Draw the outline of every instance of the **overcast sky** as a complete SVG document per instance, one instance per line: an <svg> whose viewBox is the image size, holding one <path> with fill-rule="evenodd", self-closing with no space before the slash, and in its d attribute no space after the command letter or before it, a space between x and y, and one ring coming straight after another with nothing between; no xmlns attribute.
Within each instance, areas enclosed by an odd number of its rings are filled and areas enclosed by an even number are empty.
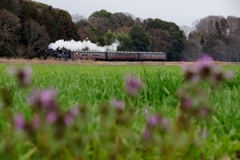
<svg viewBox="0 0 240 160"><path fill-rule="evenodd" d="M148 18L158 18L166 21L173 22L180 26L186 25L191 26L194 21L211 15L222 16L226 17L232 15L240 18L240 0L34 0L36 1L50 5L55 8L59 8L68 11L72 15L77 13L87 18L94 12L99 10L104 9L112 13L119 12L129 13L136 17L143 19Z"/></svg>

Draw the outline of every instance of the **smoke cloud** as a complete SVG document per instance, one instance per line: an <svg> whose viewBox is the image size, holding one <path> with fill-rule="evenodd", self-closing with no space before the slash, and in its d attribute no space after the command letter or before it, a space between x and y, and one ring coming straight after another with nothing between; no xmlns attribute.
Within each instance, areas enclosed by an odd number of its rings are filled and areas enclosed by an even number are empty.
<svg viewBox="0 0 240 160"><path fill-rule="evenodd" d="M69 41L59 40L54 43L52 43L47 47L50 49L56 50L57 49L65 49L73 51L79 51L86 50L88 48L89 51L98 51L102 52L109 51L117 51L117 48L119 44L119 42L117 41L108 46L99 46L96 44L95 44L88 40L81 41L77 41L71 40Z"/></svg>

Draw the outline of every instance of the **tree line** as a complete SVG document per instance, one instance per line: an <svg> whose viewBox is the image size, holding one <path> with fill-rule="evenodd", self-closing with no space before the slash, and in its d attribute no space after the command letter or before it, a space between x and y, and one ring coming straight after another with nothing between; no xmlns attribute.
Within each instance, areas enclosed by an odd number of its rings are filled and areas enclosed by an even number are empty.
<svg viewBox="0 0 240 160"><path fill-rule="evenodd" d="M221 61L231 61L235 62L240 61L240 17L230 16L226 17L220 16L209 16L196 21L194 22L194 28L183 26L182 29L186 34L185 46L182 53L183 59L188 60L193 60L197 58L200 54L204 53L208 54L212 56L214 60Z"/></svg>
<svg viewBox="0 0 240 160"><path fill-rule="evenodd" d="M210 54L215 60L228 61L240 61L240 18L232 16L225 18L221 16L209 16L195 22L194 28L184 26L180 27L174 23L152 18L144 19L136 18L131 14L119 12L115 13L111 13L105 10L93 12L87 19L77 14L72 16L66 11L44 4L27 0L1 0L0 5L0 57L25 57L30 58L42 56L50 43L60 39L67 40L83 40L88 39L92 42L101 46L108 45L118 40L120 44L117 51L159 51L167 53L167 60L172 61L178 61L185 60L190 61L194 60L200 55L206 53Z"/></svg>

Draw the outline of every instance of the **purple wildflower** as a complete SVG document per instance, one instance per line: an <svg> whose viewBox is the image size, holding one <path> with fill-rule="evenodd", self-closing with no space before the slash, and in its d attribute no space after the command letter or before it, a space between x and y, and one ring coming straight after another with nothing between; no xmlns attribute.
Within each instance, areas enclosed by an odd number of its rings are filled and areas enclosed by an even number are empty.
<svg viewBox="0 0 240 160"><path fill-rule="evenodd" d="M77 107L72 107L69 111L70 115L73 115L71 116L76 117L79 113L79 111Z"/></svg>
<svg viewBox="0 0 240 160"><path fill-rule="evenodd" d="M219 67L213 66L212 69L212 79L213 83L212 81L213 84L218 84L222 79L223 81L224 77L223 73L220 69Z"/></svg>
<svg viewBox="0 0 240 160"><path fill-rule="evenodd" d="M183 98L182 102L182 106L180 106L184 109L186 109L186 110L191 108L192 104L192 100L189 98Z"/></svg>
<svg viewBox="0 0 240 160"><path fill-rule="evenodd" d="M29 105L34 106L38 104L39 102L40 95L40 91L38 90L33 90L29 96L27 98L27 103L28 101Z"/></svg>
<svg viewBox="0 0 240 160"><path fill-rule="evenodd" d="M48 109L56 109L57 105L54 99L56 95L56 90L52 89L45 89L47 90L43 90L40 95L40 101L43 106L48 107L50 108Z"/></svg>
<svg viewBox="0 0 240 160"><path fill-rule="evenodd" d="M41 124L41 120L39 116L40 115L35 115L32 120L31 123L32 127L35 129L39 128Z"/></svg>
<svg viewBox="0 0 240 160"><path fill-rule="evenodd" d="M25 126L25 122L24 118L22 114L19 113L15 115L14 118L14 124L15 128L19 130L23 130Z"/></svg>
<svg viewBox="0 0 240 160"><path fill-rule="evenodd" d="M189 65L185 63L181 66L181 67L185 75L185 79L188 81L190 81L194 83L198 82L199 78L198 72L198 68L194 65Z"/></svg>
<svg viewBox="0 0 240 160"><path fill-rule="evenodd" d="M151 136L151 131L149 129L145 129L142 134L143 139L149 139Z"/></svg>
<svg viewBox="0 0 240 160"><path fill-rule="evenodd" d="M212 60L213 60L211 56L207 55L202 55L204 56L199 57L196 64L196 67L198 67L198 71L200 76L201 76L201 78L205 79L212 75L214 68L213 66L212 68Z"/></svg>
<svg viewBox="0 0 240 160"><path fill-rule="evenodd" d="M79 112L78 108L74 107L72 108L64 115L63 119L65 124L68 125L72 124L74 120L74 116L75 118L79 113Z"/></svg>
<svg viewBox="0 0 240 160"><path fill-rule="evenodd" d="M120 100L112 99L110 103L111 103L112 106L118 109L123 110L125 106L125 105L124 101Z"/></svg>
<svg viewBox="0 0 240 160"><path fill-rule="evenodd" d="M197 59L197 63L203 65L203 66L207 65L211 65L213 60L211 56L206 54L202 56L201 56Z"/></svg>
<svg viewBox="0 0 240 160"><path fill-rule="evenodd" d="M208 108L204 107L203 107L199 109L198 114L200 117L204 118L208 116L210 111L209 110Z"/></svg>
<svg viewBox="0 0 240 160"><path fill-rule="evenodd" d="M131 96L136 96L141 88L142 88L142 83L139 77L138 77L131 75L127 75L125 81L125 89L127 93Z"/></svg>
<svg viewBox="0 0 240 160"><path fill-rule="evenodd" d="M31 83L31 68L27 67L21 68L22 69L17 69L14 67L10 67L7 69L9 73L10 74L14 76L16 76L17 80L18 79L20 86L25 87L30 85Z"/></svg>
<svg viewBox="0 0 240 160"><path fill-rule="evenodd" d="M46 120L48 124L52 124L53 123L57 120L58 116L56 112L52 111L53 112L49 112L46 117Z"/></svg>
<svg viewBox="0 0 240 160"><path fill-rule="evenodd" d="M17 74L17 76L20 82L21 86L29 86L31 83L31 69L28 67L24 67L24 68L19 70Z"/></svg>
<svg viewBox="0 0 240 160"><path fill-rule="evenodd" d="M151 127L155 127L160 121L161 120L161 116L157 114L155 115L149 116L147 119L147 125Z"/></svg>
<svg viewBox="0 0 240 160"><path fill-rule="evenodd" d="M69 125L73 123L74 119L73 115L69 113L68 113L64 115L64 123L67 125Z"/></svg>
<svg viewBox="0 0 240 160"><path fill-rule="evenodd" d="M57 102L55 100L56 91L52 89L47 89L45 90L40 91L38 90L33 90L31 94L27 97L27 101L31 106L40 107L47 107L48 110L56 110L57 106Z"/></svg>
<svg viewBox="0 0 240 160"><path fill-rule="evenodd" d="M162 128L166 130L167 129L169 128L169 122L167 118L162 118L161 120L161 124Z"/></svg>

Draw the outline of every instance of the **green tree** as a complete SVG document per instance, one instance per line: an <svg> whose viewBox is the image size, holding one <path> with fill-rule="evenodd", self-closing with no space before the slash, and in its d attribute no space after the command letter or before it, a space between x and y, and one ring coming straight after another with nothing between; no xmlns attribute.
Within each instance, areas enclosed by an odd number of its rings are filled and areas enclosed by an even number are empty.
<svg viewBox="0 0 240 160"><path fill-rule="evenodd" d="M58 34L59 32L58 37L60 39L69 40L74 39L78 39L77 34L77 30L75 24L72 22L71 17L69 13L63 10L58 10L60 11L57 11L56 15L57 19L55 19L58 26Z"/></svg>
<svg viewBox="0 0 240 160"><path fill-rule="evenodd" d="M158 46L158 48L167 48L170 46L169 50L167 53L167 59L171 61L178 61L182 59L182 55L181 53L184 48L184 41L185 37L183 31L179 29L179 28L175 23L169 22L164 21L159 19L152 19L150 18L145 21L144 27L145 27L147 32L148 32L152 35L154 35L155 34L151 32L156 29L160 29L164 31L167 31L170 36L169 38L163 37L158 39L162 39L162 47ZM162 36L164 36L163 34ZM163 42L164 40L164 44ZM166 36L166 33L165 34ZM153 43L154 45L154 42Z"/></svg>
<svg viewBox="0 0 240 160"><path fill-rule="evenodd" d="M89 19L94 18L105 18L110 19L112 14L113 13L111 13L107 11L102 9L102 10L94 12L89 16Z"/></svg>
<svg viewBox="0 0 240 160"><path fill-rule="evenodd" d="M40 13L35 5L35 3L30 1L20 1L20 12L18 16L21 20L21 23L25 23L24 22L30 19L34 19L35 21L40 22L41 18L41 14Z"/></svg>
<svg viewBox="0 0 240 160"><path fill-rule="evenodd" d="M58 40L58 26L54 18L51 14L47 13L45 15L45 25L48 33L51 39L50 38L50 42L56 42L54 41Z"/></svg>
<svg viewBox="0 0 240 160"><path fill-rule="evenodd" d="M131 37L128 33L120 32L118 32L116 36L118 41L119 41L120 45L118 47L118 51L132 51L133 49L133 41Z"/></svg>
<svg viewBox="0 0 240 160"><path fill-rule="evenodd" d="M116 33L115 33L110 30L108 30L108 32L103 36L105 36L106 44L109 45L113 43L117 38L117 37Z"/></svg>
<svg viewBox="0 0 240 160"><path fill-rule="evenodd" d="M129 33L133 41L133 49L136 51L150 51L150 38L148 34L146 33L142 27L135 25L134 25L130 31L130 33Z"/></svg>
<svg viewBox="0 0 240 160"><path fill-rule="evenodd" d="M5 9L9 12L13 13L13 14L17 15L19 11L19 2L20 4L19 0L1 0L0 3L0 9Z"/></svg>
<svg viewBox="0 0 240 160"><path fill-rule="evenodd" d="M178 26L174 23L169 23L169 27L168 25L169 30L168 31L170 35L170 39L171 47L170 51L167 56L168 56L168 60L173 61L180 61L182 58L182 51L184 48L184 40L185 38L182 30L180 30Z"/></svg>

